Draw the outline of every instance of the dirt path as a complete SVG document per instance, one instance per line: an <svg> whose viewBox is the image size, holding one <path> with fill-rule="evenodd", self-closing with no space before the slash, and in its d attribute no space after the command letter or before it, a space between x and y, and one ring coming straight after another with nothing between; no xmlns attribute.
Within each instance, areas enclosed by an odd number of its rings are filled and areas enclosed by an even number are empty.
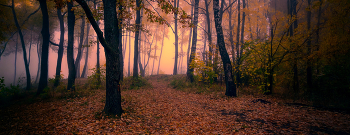
<svg viewBox="0 0 350 135"><path fill-rule="evenodd" d="M346 114L326 111L316 110L312 108L282 105L275 103L262 103L255 99L247 97L234 98L220 97L212 95L194 94L172 89L167 86L169 82L165 80L160 76L148 78L153 87L148 89L128 90L122 92L123 99L122 105L125 112L121 118L109 118L100 114L104 106L104 100L105 96L103 90L96 92L94 96L55 101L51 102L40 102L27 105L17 106L4 110L0 110L1 118L0 134L67 134L71 133L84 134L185 134L350 134L350 116Z"/></svg>

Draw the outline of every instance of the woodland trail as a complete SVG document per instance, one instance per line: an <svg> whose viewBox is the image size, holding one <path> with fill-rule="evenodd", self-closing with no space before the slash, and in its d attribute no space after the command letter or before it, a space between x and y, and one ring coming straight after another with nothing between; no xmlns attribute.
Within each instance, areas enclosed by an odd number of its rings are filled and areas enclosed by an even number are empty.
<svg viewBox="0 0 350 135"><path fill-rule="evenodd" d="M231 98L211 94L195 94L173 89L168 86L169 80L164 76L152 76L146 79L151 83L152 88L144 88L136 90L130 90L122 91L122 106L125 112L120 118L104 116L101 112L103 110L105 94L103 90L99 90L91 96L68 99L64 99L47 102L37 102L30 104L19 105L0 110L0 134L350 134L350 118L349 114L319 110L310 107L296 106L289 106L273 102L264 102L251 97L243 97Z"/></svg>

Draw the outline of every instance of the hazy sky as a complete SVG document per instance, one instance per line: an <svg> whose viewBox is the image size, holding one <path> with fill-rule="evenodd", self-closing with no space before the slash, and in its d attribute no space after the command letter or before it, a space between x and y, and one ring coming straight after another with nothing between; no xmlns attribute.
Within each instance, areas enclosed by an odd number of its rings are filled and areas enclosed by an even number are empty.
<svg viewBox="0 0 350 135"><path fill-rule="evenodd" d="M175 51L174 40L174 35L169 27L168 34L169 39L165 38L164 43L163 52L161 60L160 68L160 72L162 71L166 74L173 74L174 58ZM5 84L8 85L14 81L14 74L15 56L15 52L7 56L2 56L0 62L0 77L5 77ZM32 77L32 81L34 82L37 74L38 58L36 48L34 44L31 49L31 53L30 72ZM55 73L57 60L57 53L50 48L49 55L49 78L53 78ZM22 52L17 52L17 73L16 78L25 77L25 71ZM89 69L94 68L96 64L96 44L89 48L89 55L88 64ZM64 79L68 77L68 70L66 54L66 49L62 61L62 74L64 75ZM162 36L160 36L157 43L158 47L157 54L158 58L155 62L154 67L154 73L156 73L158 67L158 63L159 57L161 50ZM129 43L127 43L124 62L124 73L127 73L128 69ZM134 38L131 38L131 49L130 70L132 73L133 67L133 54ZM104 50L100 44L100 59L101 65L105 63ZM59 31L55 31L54 36L55 36L53 42L59 43ZM178 71L178 73L184 73L186 70L186 55L183 61L183 71ZM151 58L148 65L150 74L153 64L153 59ZM81 72L84 65L85 60L85 54L83 54L81 62ZM92 28L90 30L90 40L97 38L91 36L94 32ZM183 51L186 52L187 50L188 40L183 47ZM179 30L179 40L181 40L181 34ZM162 30L164 27L159 27L158 31ZM27 53L29 56L29 47L27 47ZM65 36L65 40L67 40L67 30ZM74 55L77 56L77 52L75 49ZM155 41L153 41L152 47L154 47ZM179 44L179 54L181 51L179 42ZM142 33L142 40L144 40L144 36ZM75 47L77 47L77 43L75 41ZM131 33L133 37L134 37L134 33ZM184 36L184 38L188 38L188 36ZM149 37L149 41L153 40ZM154 51L150 54L153 55ZM18 78L15 82L17 83ZM17 46L20 47L20 44ZM140 55L143 56L143 54Z"/></svg>

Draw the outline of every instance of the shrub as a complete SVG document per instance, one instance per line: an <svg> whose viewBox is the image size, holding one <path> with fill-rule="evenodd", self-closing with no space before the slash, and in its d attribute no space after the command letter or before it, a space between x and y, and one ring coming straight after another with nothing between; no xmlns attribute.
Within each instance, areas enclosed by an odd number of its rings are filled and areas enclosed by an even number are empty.
<svg viewBox="0 0 350 135"><path fill-rule="evenodd" d="M135 77L128 77L124 78L122 82L121 81L122 87L123 90L138 89L142 87L146 88L150 88L151 86L151 85L145 78L141 77L133 78Z"/></svg>
<svg viewBox="0 0 350 135"><path fill-rule="evenodd" d="M97 68L93 68L89 70L92 70L92 75L90 76L88 76L88 87L91 89L98 89L102 87L103 86L104 86L102 82L105 82L106 78L105 74L106 68L106 64L102 65L100 69L100 73L99 74Z"/></svg>

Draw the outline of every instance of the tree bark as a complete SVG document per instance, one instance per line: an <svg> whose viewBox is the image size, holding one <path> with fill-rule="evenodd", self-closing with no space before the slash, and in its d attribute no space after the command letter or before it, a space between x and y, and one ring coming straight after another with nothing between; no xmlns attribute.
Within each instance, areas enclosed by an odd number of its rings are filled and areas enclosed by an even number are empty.
<svg viewBox="0 0 350 135"><path fill-rule="evenodd" d="M18 33L20 37L22 47L24 63L26 74L26 81L27 85L26 86L26 90L30 90L31 86L31 77L30 73L29 68L27 57L25 45L23 35L19 24L17 18L15 10L14 1L15 0L12 0L12 9L11 7L13 15L16 27L17 27Z"/></svg>
<svg viewBox="0 0 350 135"><path fill-rule="evenodd" d="M175 34L174 32L175 36L175 59L174 64L173 75L176 75L177 74L178 58L178 39L177 24L177 13L174 13L175 23L175 27L174 25L175 29ZM174 0L174 5L177 9L179 6L179 0Z"/></svg>
<svg viewBox="0 0 350 135"><path fill-rule="evenodd" d="M82 20L81 24L80 39L78 49L78 53L76 58L75 63L76 77L80 77L80 62L82 58L82 47L84 39L84 35L85 23L85 18L82 14L81 18L81 22Z"/></svg>
<svg viewBox="0 0 350 135"><path fill-rule="evenodd" d="M41 71L40 76L39 85L38 89L37 94L39 94L43 92L43 89L47 87L48 73L48 60L49 42L50 38L49 31L49 20L47 7L46 0L39 0L43 17L43 21L42 34L43 42L42 46L41 65Z"/></svg>
<svg viewBox="0 0 350 135"><path fill-rule="evenodd" d="M118 25L119 25L118 20L116 16L116 1L112 0L107 0L103 1L104 6L104 10L105 34L106 39L103 37L101 29L98 26L88 6L85 1L81 0L76 0L83 8L88 18L99 38L102 45L105 49L106 61L106 101L104 111L107 114L118 115L120 116L123 112L121 105L120 80L120 65L119 67L120 62L118 46L119 41L119 36Z"/></svg>
<svg viewBox="0 0 350 135"><path fill-rule="evenodd" d="M240 84L240 77L239 66L241 54L240 53L240 41L239 37L240 33L240 28L241 30L240 24L241 20L240 19L240 0L238 0L237 3L238 15L237 26L236 41L236 66L235 65L236 69L235 67L236 71L235 69L236 76L236 80L238 87Z"/></svg>
<svg viewBox="0 0 350 135"><path fill-rule="evenodd" d="M191 62L194 60L196 53L197 36L197 32L198 18L198 12L199 0L195 0L194 7L194 14L193 23L195 27L193 28L193 32L192 43L190 59L187 67L187 78L192 82L194 82L194 73L193 75L194 68L190 66Z"/></svg>
<svg viewBox="0 0 350 135"><path fill-rule="evenodd" d="M235 61L235 53L234 48L236 47L234 47L233 32L234 27L232 23L232 6L231 6L228 13L229 13L229 39L231 46L231 50L233 52L231 52L233 64ZM229 0L229 3L231 3L231 0Z"/></svg>
<svg viewBox="0 0 350 135"><path fill-rule="evenodd" d="M57 62L56 71L54 86L57 87L59 85L60 81L61 67L64 49L63 47L64 39L64 32L65 34L64 24L63 15L61 13L61 7L58 7L57 9L57 13L60 25L60 37L59 46Z"/></svg>
<svg viewBox="0 0 350 135"><path fill-rule="evenodd" d="M187 66L189 64L190 54L191 41L192 33L193 28L190 28L189 40L187 52ZM191 24L193 21L193 12L194 8L193 4L193 0L191 0L191 5L192 3L191 8L191 19L192 17Z"/></svg>
<svg viewBox="0 0 350 135"><path fill-rule="evenodd" d="M116 18L117 14L116 9L116 1L114 0L105 0L104 2L103 0L104 8L104 18L105 26L104 28L106 41L110 47L114 49L113 51L117 53L115 54L111 53L110 51L106 51L105 53L106 57L106 101L104 109L105 114L119 115L120 116L123 112L121 105L121 101L120 80L120 59L119 50L120 48L118 47L120 43L119 38L120 31L118 30L119 26L118 18Z"/></svg>
<svg viewBox="0 0 350 135"><path fill-rule="evenodd" d="M206 14L207 31L208 36L207 34L209 45L209 60L208 64L209 62L211 66L212 64L212 62L213 52L214 54L213 49L212 37L211 33L212 35L211 30L211 24L209 10L209 5L208 0L205 0Z"/></svg>
<svg viewBox="0 0 350 135"><path fill-rule="evenodd" d="M68 19L67 17L68 23L68 38L67 55L67 60L69 72L68 79L67 91L68 90L72 89L74 91L75 89L74 84L75 86L76 71L74 63L74 52L73 48L74 44L74 31L75 19L74 10L72 10L73 5L73 1L67 3L68 5Z"/></svg>
<svg viewBox="0 0 350 135"><path fill-rule="evenodd" d="M138 52L139 45L138 47L139 43L139 39L140 29L141 22L140 9L139 10L141 2L140 0L136 0L136 7L137 11L136 12L136 16L135 25L136 25L135 29L135 33L134 48L134 62L133 66L134 64L133 74L133 78L138 78L138 70L137 63L138 65L139 51Z"/></svg>
<svg viewBox="0 0 350 135"><path fill-rule="evenodd" d="M217 45L219 48L220 53L223 64L225 75L226 90L225 95L228 96L236 97L236 86L233 80L232 71L232 67L229 56L226 49L225 44L225 42L222 28L221 24L222 22L222 18L223 6L219 7L219 0L213 0L213 6L214 14L215 26L217 34ZM220 2L223 3L223 2L224 1Z"/></svg>

